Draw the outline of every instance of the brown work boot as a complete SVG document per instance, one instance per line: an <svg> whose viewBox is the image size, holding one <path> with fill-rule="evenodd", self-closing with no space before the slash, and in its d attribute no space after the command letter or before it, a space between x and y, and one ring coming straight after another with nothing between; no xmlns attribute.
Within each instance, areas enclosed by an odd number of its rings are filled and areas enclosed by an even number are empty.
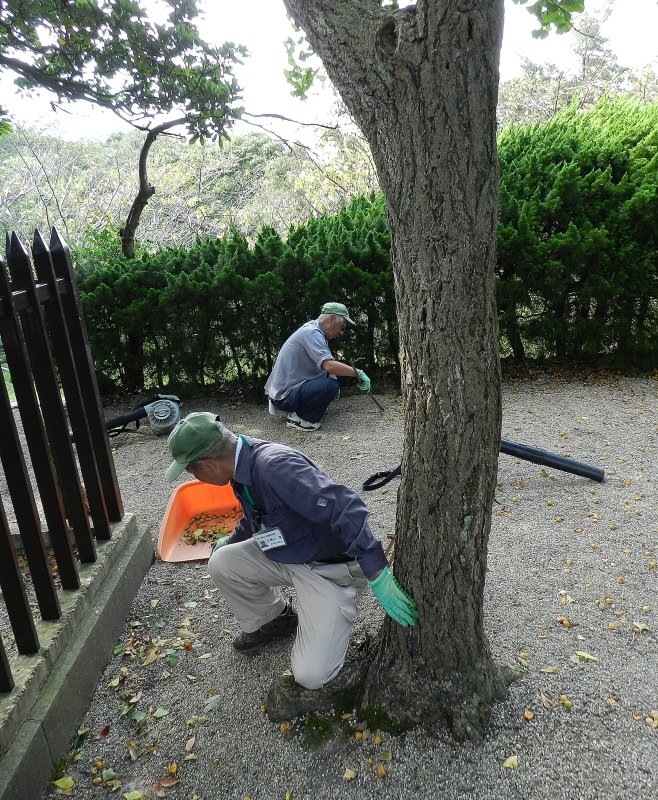
<svg viewBox="0 0 658 800"><path fill-rule="evenodd" d="M248 633L243 631L234 639L233 645L236 650L247 653L257 651L270 641L274 637L287 635L296 631L298 623L298 617L291 603L287 603L285 609L278 617L262 626L256 631Z"/></svg>

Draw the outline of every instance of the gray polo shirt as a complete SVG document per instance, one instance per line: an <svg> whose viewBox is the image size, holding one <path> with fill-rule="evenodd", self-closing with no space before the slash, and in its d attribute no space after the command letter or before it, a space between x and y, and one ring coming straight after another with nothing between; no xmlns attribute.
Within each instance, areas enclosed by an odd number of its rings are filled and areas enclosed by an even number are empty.
<svg viewBox="0 0 658 800"><path fill-rule="evenodd" d="M291 390L305 382L327 376L326 370L322 369L321 364L327 360L332 360L333 356L329 348L323 331L317 319L306 323L291 335L282 346L272 371L265 386L265 393L273 400L283 400Z"/></svg>

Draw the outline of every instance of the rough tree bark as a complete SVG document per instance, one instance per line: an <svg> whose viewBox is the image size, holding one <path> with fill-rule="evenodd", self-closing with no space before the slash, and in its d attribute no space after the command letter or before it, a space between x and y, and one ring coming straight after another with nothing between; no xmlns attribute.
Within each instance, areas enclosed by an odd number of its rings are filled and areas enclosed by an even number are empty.
<svg viewBox="0 0 658 800"><path fill-rule="evenodd" d="M448 719L456 739L480 740L489 721L491 701L506 696L509 672L493 661L483 626L483 599L488 541L501 432L500 371L494 285L498 188L498 165L495 134L499 55L503 23L503 0L419 0L416 6L390 12L373 0L283 0L290 14L303 30L369 142L386 199L391 238L402 358L402 381L405 404L405 438L396 528L396 574L417 600L421 617L415 629L405 629L387 619L366 682L365 702L383 710L401 727Z"/></svg>

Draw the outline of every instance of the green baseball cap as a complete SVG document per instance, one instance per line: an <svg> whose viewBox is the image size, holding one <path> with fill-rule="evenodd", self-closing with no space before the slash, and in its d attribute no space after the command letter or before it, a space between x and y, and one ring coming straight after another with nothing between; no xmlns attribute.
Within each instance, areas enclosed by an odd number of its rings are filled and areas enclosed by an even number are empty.
<svg viewBox="0 0 658 800"><path fill-rule="evenodd" d="M355 324L348 314L347 307L343 304L335 302L329 302L324 304L321 310L321 314L332 314L344 317L350 324Z"/></svg>
<svg viewBox="0 0 658 800"><path fill-rule="evenodd" d="M193 412L177 423L168 438L168 444L170 452L174 460L166 472L166 479L172 481L179 477L185 470L190 462L200 457L222 438L224 429L223 424L217 425L220 420L219 416L211 412Z"/></svg>

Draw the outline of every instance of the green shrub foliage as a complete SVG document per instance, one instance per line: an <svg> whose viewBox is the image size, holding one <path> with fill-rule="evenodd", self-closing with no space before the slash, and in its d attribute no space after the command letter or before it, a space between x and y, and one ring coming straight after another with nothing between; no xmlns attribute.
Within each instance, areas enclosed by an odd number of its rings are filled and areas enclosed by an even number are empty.
<svg viewBox="0 0 658 800"><path fill-rule="evenodd" d="M138 251L136 260L124 260L115 237L103 233L75 253L83 306L97 370L124 388L165 387L191 391L233 382L260 392L282 343L301 323L318 315L321 305L330 299L346 303L357 325L332 344L336 357L371 371L386 370L399 374L398 339L389 238L382 195L356 198L334 215L321 216L290 230L285 242L273 228L263 227L252 245L238 229L223 238L199 238L193 246ZM499 154L501 166L497 288L502 354L518 358L595 357L625 365L658 366L658 103L641 106L627 99L616 99L584 112L568 108L543 126L510 127L500 135Z"/></svg>
<svg viewBox="0 0 658 800"><path fill-rule="evenodd" d="M97 371L124 388L177 387L191 391L228 382L261 389L283 342L301 323L318 316L322 304L332 299L346 304L357 325L334 343L334 355L345 361L357 360L365 370L398 368L398 348L388 228L383 197L373 195L355 199L335 216L324 215L291 230L285 242L273 228L263 227L252 247L237 229L225 237L199 239L191 248L171 247L150 253L142 249L132 261L122 257L118 243L111 236L99 235L91 245L75 252L81 298Z"/></svg>
<svg viewBox="0 0 658 800"><path fill-rule="evenodd" d="M658 361L658 280L658 103L642 106L624 98L609 102L603 101L587 112L567 109L542 126L508 128L499 139L499 155L501 167L497 286L502 352L518 357L556 356L574 358L602 356L615 363L654 366Z"/></svg>

